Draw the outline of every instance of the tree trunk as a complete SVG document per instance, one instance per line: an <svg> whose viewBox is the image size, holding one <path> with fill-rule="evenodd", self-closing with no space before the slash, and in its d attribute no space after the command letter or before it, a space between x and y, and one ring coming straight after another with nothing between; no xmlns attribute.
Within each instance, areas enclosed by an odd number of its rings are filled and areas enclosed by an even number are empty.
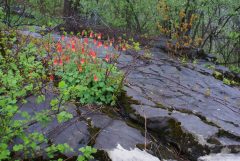
<svg viewBox="0 0 240 161"><path fill-rule="evenodd" d="M75 28L77 28L79 21L79 12L78 7L80 3L80 0L79 0L76 2L74 4L72 0L64 0L63 16L64 18L65 23L67 30L75 30Z"/></svg>

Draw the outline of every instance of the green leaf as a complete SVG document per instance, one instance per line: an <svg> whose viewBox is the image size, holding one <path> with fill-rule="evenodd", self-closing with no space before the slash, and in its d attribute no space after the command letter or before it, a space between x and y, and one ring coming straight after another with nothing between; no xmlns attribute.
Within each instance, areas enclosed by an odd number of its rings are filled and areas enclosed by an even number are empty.
<svg viewBox="0 0 240 161"><path fill-rule="evenodd" d="M59 85L58 85L60 89L62 89L66 87L65 81L63 81L59 82Z"/></svg>
<svg viewBox="0 0 240 161"><path fill-rule="evenodd" d="M17 144L19 145L14 145L13 148L13 150L17 152L18 151L23 150L23 145L21 144Z"/></svg>
<svg viewBox="0 0 240 161"><path fill-rule="evenodd" d="M8 149L8 145L4 143L0 143L0 160L8 159L10 155L10 151Z"/></svg>
<svg viewBox="0 0 240 161"><path fill-rule="evenodd" d="M37 97L36 102L38 104L40 104L45 101L45 95L41 95Z"/></svg>
<svg viewBox="0 0 240 161"><path fill-rule="evenodd" d="M73 116L71 113L68 113L64 111L61 112L57 115L57 119L59 123L65 122L74 117Z"/></svg>

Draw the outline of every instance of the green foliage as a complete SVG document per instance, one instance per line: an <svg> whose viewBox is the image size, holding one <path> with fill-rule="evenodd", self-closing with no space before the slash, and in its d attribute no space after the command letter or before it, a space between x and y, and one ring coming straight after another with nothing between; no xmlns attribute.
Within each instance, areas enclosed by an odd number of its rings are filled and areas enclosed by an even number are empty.
<svg viewBox="0 0 240 161"><path fill-rule="evenodd" d="M65 143L66 144L62 144L56 145L54 144L49 147L48 147L44 150L46 151L48 156L51 160L52 157L53 159L55 155L57 152L63 153L68 152L73 152L73 150L69 145Z"/></svg>
<svg viewBox="0 0 240 161"><path fill-rule="evenodd" d="M116 97L119 91L119 85L121 82L121 76L119 72L116 67L113 66L115 65L109 65L105 63L103 68L100 68L99 64L89 64L85 66L84 65L85 69L84 72L79 72L77 66L73 61L65 66L65 70L57 72L57 75L62 77L62 78L66 83L68 91L65 90L66 94L64 95L70 94L71 98L75 98L75 99L80 101L81 104L90 104L94 103L101 104L110 104L114 105L115 103ZM106 79L105 80L106 75L106 71L107 69L111 69L111 74L113 74ZM96 76L98 80L99 81L94 81L94 76ZM92 75L90 73L96 73Z"/></svg>
<svg viewBox="0 0 240 161"><path fill-rule="evenodd" d="M44 25L51 26L55 26L58 24L63 22L64 21L60 18L56 18L58 16L60 16L62 12L63 6L63 1L59 1L45 0L41 1L37 0L21 1L13 0L9 0L11 1L7 1L1 5L5 5L10 6L10 12L6 12L4 17L3 18L6 24L9 26L15 27L27 25L40 25L38 26ZM1 10L0 12L0 17L1 15ZM56 16L55 18L51 16ZM4 8L7 6L3 6Z"/></svg>
<svg viewBox="0 0 240 161"><path fill-rule="evenodd" d="M82 155L77 158L77 161L87 161L91 159L93 159L95 158L91 155L97 152L97 150L96 149L89 146L85 146L87 147L81 148L78 150L83 153L82 154Z"/></svg>
<svg viewBox="0 0 240 161"><path fill-rule="evenodd" d="M240 67L234 66L236 65L231 65L229 68L230 70L236 73L240 74Z"/></svg>
<svg viewBox="0 0 240 161"><path fill-rule="evenodd" d="M231 85L231 81L229 79L225 78L223 79L223 83L227 85Z"/></svg>
<svg viewBox="0 0 240 161"><path fill-rule="evenodd" d="M0 160L8 159L10 155L10 152L8 148L8 145L4 143L0 143Z"/></svg>
<svg viewBox="0 0 240 161"><path fill-rule="evenodd" d="M56 54L55 52L56 56L52 63L61 61L63 62L59 64L55 63L56 64L54 68L56 76L62 80L59 84L59 88L61 93L62 100L75 100L79 103L83 105L88 104L96 104L100 105L104 104L111 105L115 105L115 101L121 90L123 78L123 75L112 62L114 62L113 54L107 53L104 59L97 58L96 54L99 51L94 51L88 43L83 43L78 39L74 45L81 46L80 50L78 49L66 49ZM59 49L66 48L64 42L63 45L58 43ZM74 42L74 40L69 40L71 41L66 43L66 44ZM83 40L88 42L88 39ZM117 58L118 56L116 53L115 55Z"/></svg>
<svg viewBox="0 0 240 161"><path fill-rule="evenodd" d="M63 111L61 112L57 115L57 119L59 123L61 123L67 121L72 118L73 118L72 114L65 112L67 111Z"/></svg>
<svg viewBox="0 0 240 161"><path fill-rule="evenodd" d="M82 8L81 12L87 14L88 17L93 16L90 14L95 14L96 18L99 14L100 16L100 22L104 21L104 23L106 23L111 26L126 29L127 31L131 31L143 33L147 31L153 31L155 28L155 20L156 8L157 0L138 0L132 1L120 0L116 3L117 2L112 0L106 1L107 0L92 1L86 0L82 0L80 1Z"/></svg>
<svg viewBox="0 0 240 161"><path fill-rule="evenodd" d="M223 74L217 71L214 71L213 74L215 78L220 79L224 76L221 75Z"/></svg>
<svg viewBox="0 0 240 161"><path fill-rule="evenodd" d="M41 155L46 151L48 155L49 159L56 157L57 154L74 150L66 144L51 145L43 150L42 144L48 142L44 134L37 132L26 132L29 126L32 122L36 122L46 127L52 120L53 118L52 112L56 113L56 118L60 123L72 118L72 114L66 112L64 108L62 108L66 99L62 97L67 95L66 91L68 90L66 85L63 81L59 83L60 96L54 99L50 103L52 109L48 109L40 111L36 111L30 115L27 111L22 111L19 105L23 106L27 103L26 98L30 95L34 95L36 98L35 103L38 104L45 102L45 95L41 93L44 87L43 83L49 82L48 78L49 66L47 66L42 62L47 53L44 49L41 49L41 44L36 44L32 39L30 44L24 41L24 37L17 36L15 32L10 30L9 32L2 31L3 28L0 28L0 84L0 152L0 160L14 160L19 155L11 155L11 153L18 154L22 154L22 160L27 159L32 159ZM13 141L17 139L18 140L17 144ZM86 152L88 158L90 154Z"/></svg>

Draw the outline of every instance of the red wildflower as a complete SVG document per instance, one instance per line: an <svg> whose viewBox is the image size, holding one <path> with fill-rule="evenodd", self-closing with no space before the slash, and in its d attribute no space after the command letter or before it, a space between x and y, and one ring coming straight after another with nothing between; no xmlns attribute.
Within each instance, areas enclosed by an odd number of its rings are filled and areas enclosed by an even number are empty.
<svg viewBox="0 0 240 161"><path fill-rule="evenodd" d="M96 58L96 54L92 49L90 52L90 56L94 59Z"/></svg>
<svg viewBox="0 0 240 161"><path fill-rule="evenodd" d="M98 80L98 78L95 74L94 76L94 81L97 82Z"/></svg>
<svg viewBox="0 0 240 161"><path fill-rule="evenodd" d="M65 61L68 62L70 61L70 56L68 55L66 56L65 57Z"/></svg>
<svg viewBox="0 0 240 161"><path fill-rule="evenodd" d="M84 47L83 46L82 49L82 55L85 51Z"/></svg>
<svg viewBox="0 0 240 161"><path fill-rule="evenodd" d="M98 39L101 39L102 38L102 34L100 32L98 35Z"/></svg>
<svg viewBox="0 0 240 161"><path fill-rule="evenodd" d="M107 54L105 58L105 61L108 62L109 62L110 58L111 57Z"/></svg>
<svg viewBox="0 0 240 161"><path fill-rule="evenodd" d="M97 46L98 48L102 46L102 42L100 41L98 41L98 45Z"/></svg>
<svg viewBox="0 0 240 161"><path fill-rule="evenodd" d="M57 52L61 53L62 51L62 46L60 42L58 42L57 45Z"/></svg>
<svg viewBox="0 0 240 161"><path fill-rule="evenodd" d="M82 58L81 60L81 64L84 64L85 63L85 59Z"/></svg>
<svg viewBox="0 0 240 161"><path fill-rule="evenodd" d="M93 42L96 46L97 41L95 38L93 41Z"/></svg>
<svg viewBox="0 0 240 161"><path fill-rule="evenodd" d="M90 32L90 38L93 38L93 32Z"/></svg>
<svg viewBox="0 0 240 161"><path fill-rule="evenodd" d="M126 51L126 46L124 44L122 47L123 52L124 51Z"/></svg>
<svg viewBox="0 0 240 161"><path fill-rule="evenodd" d="M62 67L63 63L62 59L61 58L59 61L59 65L61 65Z"/></svg>
<svg viewBox="0 0 240 161"><path fill-rule="evenodd" d="M54 79L54 75L50 75L49 78L52 82Z"/></svg>
<svg viewBox="0 0 240 161"><path fill-rule="evenodd" d="M53 62L54 65L58 65L58 59L55 58Z"/></svg>
<svg viewBox="0 0 240 161"><path fill-rule="evenodd" d="M75 44L73 42L72 44L72 51L75 52L76 52Z"/></svg>

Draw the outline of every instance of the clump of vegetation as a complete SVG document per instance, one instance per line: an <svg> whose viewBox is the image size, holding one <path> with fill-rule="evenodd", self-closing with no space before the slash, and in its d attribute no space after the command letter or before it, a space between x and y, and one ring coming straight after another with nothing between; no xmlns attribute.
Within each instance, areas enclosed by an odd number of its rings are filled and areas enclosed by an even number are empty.
<svg viewBox="0 0 240 161"><path fill-rule="evenodd" d="M170 38L167 43L167 47L171 53L176 55L176 54L180 56L187 56L185 52L189 49L194 48L198 48L201 43L202 39L197 37L196 38L191 37L190 32L193 28L194 27L194 23L196 23L198 16L194 13L187 14L184 8L179 8L179 10L178 15L173 15L171 5L164 0L160 0L158 6L158 10L161 15L163 19L161 23L158 23L158 27L161 32Z"/></svg>
<svg viewBox="0 0 240 161"><path fill-rule="evenodd" d="M112 47L113 41L109 40L105 41L101 40L101 34L94 34L92 31L88 37L84 36L82 38L72 37L66 40L64 36L62 36L62 40L53 45L56 46L56 53L53 54L53 68L51 77L54 81L54 78L62 80L62 85L64 82L64 88L67 88L67 94L68 99L73 99L77 101L82 104L109 104L114 105L117 97L121 90L123 79L123 73L120 72L115 65L116 61L120 54L112 53ZM106 51L102 53L102 47L104 47ZM95 48L91 47L94 43L97 47ZM98 58L101 52L103 58Z"/></svg>

